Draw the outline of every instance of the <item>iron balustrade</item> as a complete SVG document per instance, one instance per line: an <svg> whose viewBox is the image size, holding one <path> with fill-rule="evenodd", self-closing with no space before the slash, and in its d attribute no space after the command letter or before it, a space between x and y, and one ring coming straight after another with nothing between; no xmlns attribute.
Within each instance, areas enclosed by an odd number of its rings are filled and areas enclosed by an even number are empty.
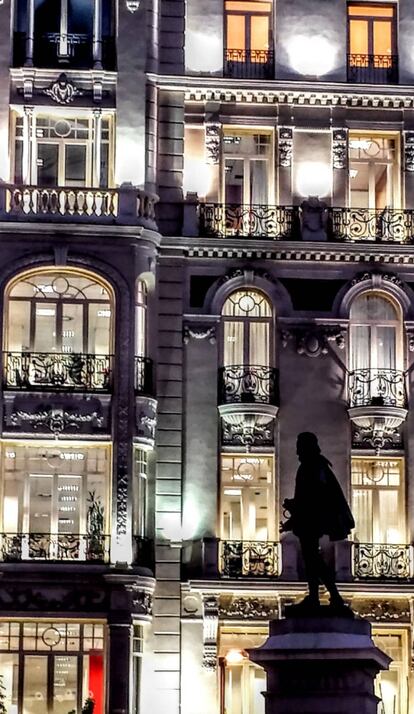
<svg viewBox="0 0 414 714"><path fill-rule="evenodd" d="M3 385L5 389L16 390L54 391L103 392L110 392L112 387L113 355L103 355L71 353L8 352L3 353L4 365Z"/></svg>
<svg viewBox="0 0 414 714"><path fill-rule="evenodd" d="M256 365L229 365L219 369L219 383L218 387L219 399L219 404L246 403L257 403L268 404L278 406L278 370L272 367Z"/></svg>
<svg viewBox="0 0 414 714"><path fill-rule="evenodd" d="M396 209L390 208L380 209L333 207L328 210L330 222L330 231L334 240L346 241L365 242L373 241L382 242L411 243L414 237L414 211L409 209Z"/></svg>
<svg viewBox="0 0 414 714"><path fill-rule="evenodd" d="M220 571L222 575L233 578L244 577L274 577L279 575L279 543L266 541L247 541L225 540L220 542Z"/></svg>
<svg viewBox="0 0 414 714"><path fill-rule="evenodd" d="M154 387L154 375L153 362L150 358L142 356L135 356L135 393L150 396L154 396L155 392Z"/></svg>
<svg viewBox="0 0 414 714"><path fill-rule="evenodd" d="M1 533L0 538L0 556L3 562L13 562L27 560L107 562L109 558L110 546L110 536L97 534L75 534L63 533L59 534L39 533Z"/></svg>
<svg viewBox="0 0 414 714"><path fill-rule="evenodd" d="M372 84L394 84L398 82L398 55L393 55L349 54L347 60L347 77L349 82Z"/></svg>
<svg viewBox="0 0 414 714"><path fill-rule="evenodd" d="M299 207L261 205L223 204L199 203L199 221L200 235L208 237L251 237L281 239L290 239L298 236L299 224Z"/></svg>
<svg viewBox="0 0 414 714"><path fill-rule="evenodd" d="M224 75L229 78L246 79L270 79L274 78L274 54L273 50L265 49L225 49L224 56Z"/></svg>
<svg viewBox="0 0 414 714"><path fill-rule="evenodd" d="M366 543L354 543L354 577L359 579L368 578L387 579L385 578L398 579L406 579L411 577L411 546L409 545Z"/></svg>
<svg viewBox="0 0 414 714"><path fill-rule="evenodd" d="M403 371L394 369L382 369L369 368L365 369L361 369L350 372L348 376L349 407L365 407L380 406L405 408L407 404L407 400L405 380L405 375Z"/></svg>

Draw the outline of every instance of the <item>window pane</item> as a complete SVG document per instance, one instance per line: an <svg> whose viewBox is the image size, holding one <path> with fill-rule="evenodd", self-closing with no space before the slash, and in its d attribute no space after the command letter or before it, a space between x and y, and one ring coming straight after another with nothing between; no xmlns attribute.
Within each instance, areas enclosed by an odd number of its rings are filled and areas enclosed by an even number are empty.
<svg viewBox="0 0 414 714"><path fill-rule="evenodd" d="M373 29L374 53L376 55L392 55L392 25L390 21L378 21L374 22Z"/></svg>
<svg viewBox="0 0 414 714"><path fill-rule="evenodd" d="M234 204L241 205L244 201L244 161L240 159L225 158L225 200L226 204ZM237 230L237 214L235 214L234 219L235 222L234 229ZM233 213L229 213L230 219L231 219ZM228 228L232 228L231 224Z"/></svg>
<svg viewBox="0 0 414 714"><path fill-rule="evenodd" d="M9 306L8 343L8 349L11 351L22 352L30 350L30 303L25 301L10 301Z"/></svg>
<svg viewBox="0 0 414 714"><path fill-rule="evenodd" d="M242 322L238 322L224 321L224 343L223 366L230 365L241 365L244 363L243 342L244 326Z"/></svg>
<svg viewBox="0 0 414 714"><path fill-rule="evenodd" d="M63 303L62 310L61 348L63 353L81 353L85 351L85 347L83 339L83 304L73 304Z"/></svg>
<svg viewBox="0 0 414 714"><path fill-rule="evenodd" d="M38 143L37 148L37 173L38 185L47 187L58 185L58 146L54 144L46 144Z"/></svg>
<svg viewBox="0 0 414 714"><path fill-rule="evenodd" d="M379 502L378 517L376 525L378 536L378 542L383 543L404 543L406 539L403 531L402 514L399 513L398 491L387 491L383 490L379 492Z"/></svg>
<svg viewBox="0 0 414 714"><path fill-rule="evenodd" d="M265 322L253 322L252 320L249 324L250 329L249 342L249 361L251 365L268 366L270 361L269 336L269 323Z"/></svg>
<svg viewBox="0 0 414 714"><path fill-rule="evenodd" d="M267 50L269 47L269 16L265 15L266 16L251 16L251 30L250 49L255 50Z"/></svg>
<svg viewBox="0 0 414 714"><path fill-rule="evenodd" d="M57 350L56 319L57 306L53 303L45 303L36 303L35 308L35 332L34 351L39 352L51 352Z"/></svg>
<svg viewBox="0 0 414 714"><path fill-rule="evenodd" d="M89 304L89 318L88 341L88 352L91 354L104 355L109 354L111 319L111 311L108 304Z"/></svg>
<svg viewBox="0 0 414 714"><path fill-rule="evenodd" d="M78 186L84 186L86 181L86 154L87 148L83 145L67 145L65 148L65 182L67 185Z"/></svg>
<svg viewBox="0 0 414 714"><path fill-rule="evenodd" d="M19 140L15 142L15 158L14 177L15 184L19 184L23 183L23 141Z"/></svg>
<svg viewBox="0 0 414 714"><path fill-rule="evenodd" d="M380 17L393 17L394 13L393 7L386 6L360 5L349 5L348 8L348 16L357 16Z"/></svg>
<svg viewBox="0 0 414 714"><path fill-rule="evenodd" d="M18 694L18 655L16 654L0 653L0 673L2 677L1 682L4 688L3 693L5 697L4 705L7 712L17 712Z"/></svg>
<svg viewBox="0 0 414 714"><path fill-rule="evenodd" d="M368 44L368 22L364 20L351 20L349 24L349 30L350 54L362 54L366 55L369 53Z"/></svg>
<svg viewBox="0 0 414 714"><path fill-rule="evenodd" d="M245 17L242 15L227 15L227 48L232 49L245 49Z"/></svg>
<svg viewBox="0 0 414 714"><path fill-rule="evenodd" d="M77 710L77 694L78 690L77 675L77 658L69 656L57 656L53 658L54 669L53 678L53 714L67 714L69 710Z"/></svg>
<svg viewBox="0 0 414 714"><path fill-rule="evenodd" d="M396 332L394 327L384 327L378 326L377 331L377 365L373 365L381 369L396 369Z"/></svg>
<svg viewBox="0 0 414 714"><path fill-rule="evenodd" d="M351 338L351 343L350 366L351 371L363 369L369 369L371 366L371 355L370 351L371 339L371 330L369 326L351 326L351 330L350 334Z"/></svg>
<svg viewBox="0 0 414 714"><path fill-rule="evenodd" d="M352 496L352 510L356 524L355 531L355 536L358 541L368 543L373 541L373 524L372 501L372 491L354 488Z"/></svg>
<svg viewBox="0 0 414 714"><path fill-rule="evenodd" d="M47 658L40 656L24 656L24 682L23 705L23 711L28 714L44 714L47 710Z"/></svg>

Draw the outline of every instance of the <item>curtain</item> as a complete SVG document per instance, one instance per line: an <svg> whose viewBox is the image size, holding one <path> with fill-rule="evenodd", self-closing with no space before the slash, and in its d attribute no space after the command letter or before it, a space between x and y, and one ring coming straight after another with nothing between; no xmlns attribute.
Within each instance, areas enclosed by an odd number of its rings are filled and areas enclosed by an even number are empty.
<svg viewBox="0 0 414 714"><path fill-rule="evenodd" d="M377 367L380 369L396 369L396 356L395 352L396 342L396 332L394 327L390 326L377 326Z"/></svg>
<svg viewBox="0 0 414 714"><path fill-rule="evenodd" d="M352 509L356 524L355 533L355 538L361 542L372 542L373 538L373 524L372 501L372 491L364 489L358 489L354 488L352 495Z"/></svg>
<svg viewBox="0 0 414 714"><path fill-rule="evenodd" d="M375 524L379 542L384 543L401 543L405 542L405 535L403 527L403 521L402 514L399 513L398 502L398 492L381 490L379 493L379 506L377 518L377 523Z"/></svg>
<svg viewBox="0 0 414 714"><path fill-rule="evenodd" d="M262 322L252 322L249 323L249 364L254 365L269 366L269 361L270 348L269 341L269 324Z"/></svg>
<svg viewBox="0 0 414 714"><path fill-rule="evenodd" d="M261 160L250 160L250 201L252 205L262 205L266 206L268 202L267 179L267 171L268 165L267 161Z"/></svg>
<svg viewBox="0 0 414 714"><path fill-rule="evenodd" d="M350 353L350 367L351 371L370 368L371 364L371 328L368 326L358 326L351 326L351 338L350 342L351 348Z"/></svg>
<svg viewBox="0 0 414 714"><path fill-rule="evenodd" d="M223 357L223 366L236 365L242 365L244 361L243 354L243 330L244 326L242 322L234 322L225 320L224 323L224 334Z"/></svg>

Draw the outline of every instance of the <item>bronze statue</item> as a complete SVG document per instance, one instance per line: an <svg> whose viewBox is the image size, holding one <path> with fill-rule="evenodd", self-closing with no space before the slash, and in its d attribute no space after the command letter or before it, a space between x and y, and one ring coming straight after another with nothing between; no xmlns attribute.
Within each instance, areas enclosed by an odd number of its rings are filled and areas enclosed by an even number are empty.
<svg viewBox="0 0 414 714"><path fill-rule="evenodd" d="M297 453L300 463L296 478L294 498L284 500L283 509L291 514L290 518L279 526L281 532L291 531L299 538L304 562L309 591L308 595L299 606L305 609L319 607L319 583L321 580L329 592L331 606L342 609L346 606L338 591L334 574L321 555L319 548L319 539L325 534L333 541L345 539L355 525L353 517L340 485L331 469L331 464L322 454L315 434L308 432L299 434L297 441Z"/></svg>

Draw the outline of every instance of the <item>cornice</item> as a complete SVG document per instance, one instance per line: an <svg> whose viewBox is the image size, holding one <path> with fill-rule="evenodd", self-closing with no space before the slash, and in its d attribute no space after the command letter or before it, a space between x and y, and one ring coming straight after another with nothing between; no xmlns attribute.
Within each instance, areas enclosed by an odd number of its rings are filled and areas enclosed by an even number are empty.
<svg viewBox="0 0 414 714"><path fill-rule="evenodd" d="M351 85L347 83L299 82L275 80L265 81L232 79L212 76L207 77L175 75L160 75L149 73L147 79L159 87L171 91L184 92L187 102L217 101L222 102L239 102L257 104L280 104L284 105L361 107L371 109L385 108L396 109L409 109L414 107L413 87L409 85L388 86L382 85Z"/></svg>
<svg viewBox="0 0 414 714"><path fill-rule="evenodd" d="M234 239L230 238L220 239L184 238L162 237L161 246L161 252L180 251L183 256L191 258L241 258L248 259L252 258L279 261L323 263L331 263L405 265L410 266L414 265L414 253L412 245L355 243L322 243L299 241L282 241Z"/></svg>

